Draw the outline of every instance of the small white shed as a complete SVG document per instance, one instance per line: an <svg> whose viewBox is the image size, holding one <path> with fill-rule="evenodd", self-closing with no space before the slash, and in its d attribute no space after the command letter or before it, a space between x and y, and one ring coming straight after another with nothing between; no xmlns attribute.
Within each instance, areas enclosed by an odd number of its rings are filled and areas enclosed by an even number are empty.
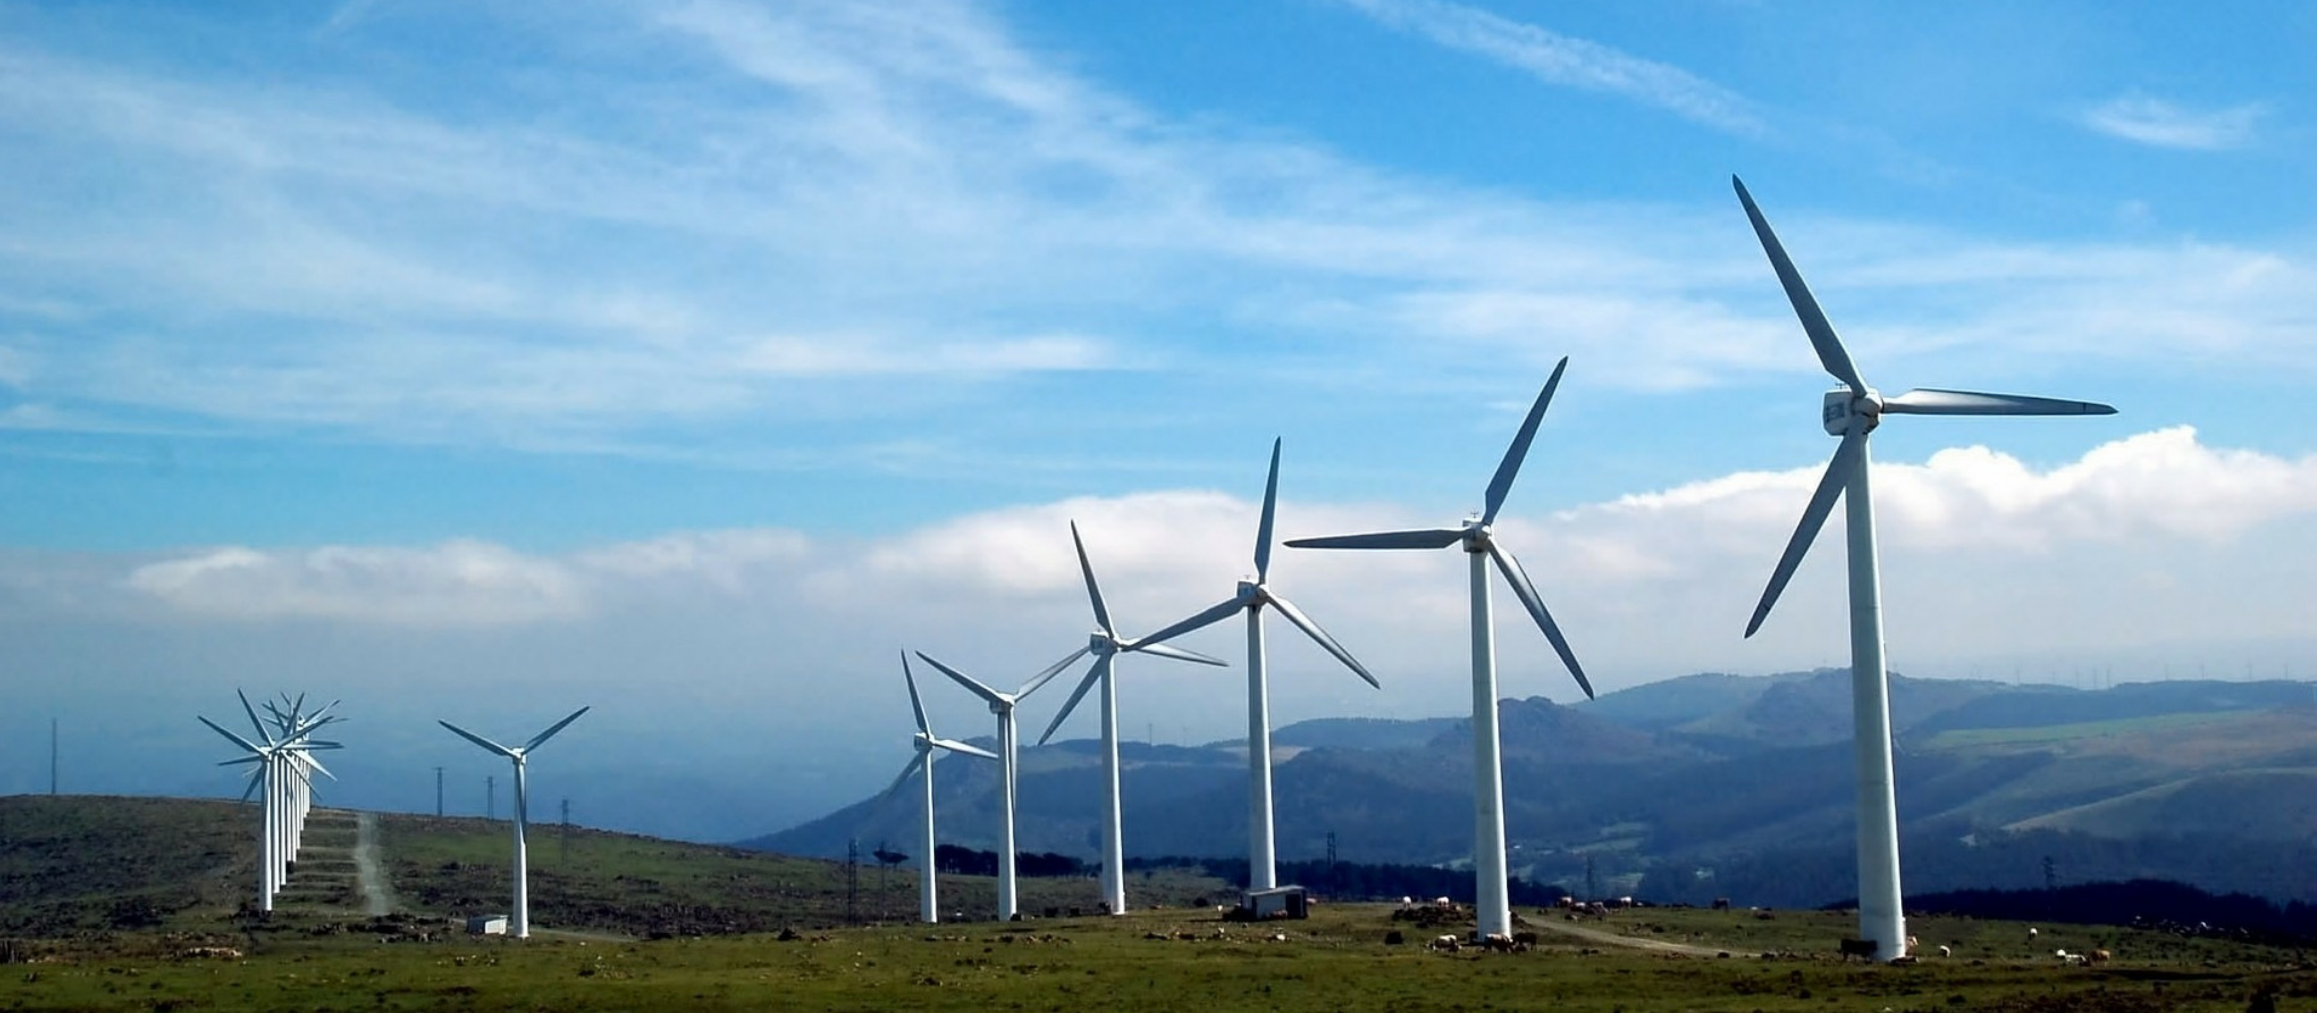
<svg viewBox="0 0 2317 1013"><path fill-rule="evenodd" d="M1266 890L1246 892L1243 896L1243 906L1255 921L1275 918L1304 919L1308 917L1308 895L1305 887L1290 885Z"/></svg>
<svg viewBox="0 0 2317 1013"><path fill-rule="evenodd" d="M481 935L505 935L508 930L508 916L504 914L470 916L467 921L467 930L470 934Z"/></svg>

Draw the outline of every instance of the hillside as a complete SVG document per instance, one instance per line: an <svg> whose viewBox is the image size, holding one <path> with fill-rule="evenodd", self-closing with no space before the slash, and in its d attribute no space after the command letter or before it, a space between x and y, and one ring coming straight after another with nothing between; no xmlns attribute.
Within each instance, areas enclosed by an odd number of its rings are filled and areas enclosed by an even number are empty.
<svg viewBox="0 0 2317 1013"><path fill-rule="evenodd" d="M60 936L135 927L212 932L246 922L256 868L255 807L224 801L144 798L0 796L0 935ZM534 825L529 836L533 922L546 929L642 937L760 931L844 924L848 897L843 863L551 825ZM510 827L502 821L321 809L309 819L308 846L278 903L279 920L289 924L345 924L384 914L429 920L506 911L509 891ZM852 903L860 921L915 917L917 882L914 868L882 870L864 854ZM1094 908L1099 892L1091 880L1025 880L1023 905L1027 910ZM387 895L375 911L355 884L347 854L364 819L372 823ZM944 907L971 919L995 909L995 886L987 877L942 877ZM1145 898L1180 904L1217 891L1220 884L1184 875L1138 885Z"/></svg>
<svg viewBox="0 0 2317 1013"><path fill-rule="evenodd" d="M2195 859L2184 839L2229 834L2241 859L2268 868L2317 828L2313 807L2264 799L2313 797L2299 789L2317 774L2317 713L2307 684L2183 682L2126 685L2101 691L1893 677L1902 831L1912 842L1907 861L1943 889L1971 887L1991 841L2029 837L2120 877L2177 878L2216 890L2250 889L2280 899L2317 899L2317 874L2238 875ZM1506 810L1516 872L1565 886L1710 881L1721 869L1825 852L1827 873L1759 881L1781 904L1824 903L1846 895L1853 800L1847 672L1826 670L1766 677L1694 675L1563 707L1541 698L1502 701ZM1320 858L1332 843L1346 861L1458 864L1469 854L1471 760L1468 721L1306 723L1275 756L1278 848L1283 859ZM1129 743L1123 750L1128 855L1240 854L1246 831L1243 749L1226 747L1154 749ZM1025 750L1020 791L1022 848L1093 858L1102 797L1093 742ZM858 804L745 846L828 856L848 840L912 840L920 818L914 796ZM995 769L945 761L936 774L944 840L984 848L995 837Z"/></svg>

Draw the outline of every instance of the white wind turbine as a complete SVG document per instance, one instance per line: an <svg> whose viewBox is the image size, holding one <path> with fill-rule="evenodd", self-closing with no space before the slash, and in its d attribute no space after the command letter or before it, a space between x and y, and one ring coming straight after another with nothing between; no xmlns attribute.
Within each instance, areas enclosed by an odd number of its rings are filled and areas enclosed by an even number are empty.
<svg viewBox="0 0 2317 1013"><path fill-rule="evenodd" d="M1510 935L1511 919L1506 862L1494 636L1488 564L1492 560L1590 700L1594 692L1563 635L1547 611L1520 563L1496 543L1492 527L1569 360L1561 359L1523 423L1486 490L1484 512L1453 527L1288 540L1289 547L1364 549L1434 549L1460 545L1470 558L1471 627L1475 801L1476 916L1480 935Z"/></svg>
<svg viewBox="0 0 2317 1013"><path fill-rule="evenodd" d="M508 932L513 938L527 938L529 930L527 884L527 762L529 754L588 711L590 707L583 706L532 738L521 747L507 747L444 721L439 721L445 728L485 749L511 759L514 776L513 863L512 907Z"/></svg>
<svg viewBox="0 0 2317 1013"><path fill-rule="evenodd" d="M264 746L230 731L202 716L197 719L249 753L245 757L224 761L220 765L253 764L250 788L243 795L245 802L252 793L260 793L261 808L258 897L258 910L271 913L275 896L284 885L296 850L291 825L294 793L291 785L303 767L329 772L307 754L312 750L341 748L340 743L311 740L311 732L337 719L318 714L282 726L280 738L268 732L244 694L237 693Z"/></svg>
<svg viewBox="0 0 2317 1013"><path fill-rule="evenodd" d="M933 734L904 650L902 657L905 679L918 731L913 738L914 756L882 796L889 797L900 789L912 775L923 772L924 829L922 846L921 917L925 923L938 923L937 874L935 863L937 841L935 832L933 752L937 748L968 756L997 760L996 754L961 741L938 738Z"/></svg>
<svg viewBox="0 0 2317 1013"><path fill-rule="evenodd" d="M999 725L1002 820L998 867L998 918L1010 921L1018 912L1015 829L1017 732L1015 711L1018 703L1051 679L1071 658L1042 672L1011 694L998 692L920 651L917 656L987 702Z"/></svg>
<svg viewBox="0 0 2317 1013"><path fill-rule="evenodd" d="M1885 654L1869 471L1868 439L1884 414L1969 415L2113 415L2114 407L2091 402L1922 388L1887 398L1865 382L1742 181L1733 176L1733 186L1766 254L1825 369L1845 386L1823 396L1822 421L1826 432L1841 439L1746 628L1748 638L1758 630L1839 498L1845 500L1852 655L1860 937L1877 943L1876 958L1888 960L1906 956Z"/></svg>
<svg viewBox="0 0 2317 1013"><path fill-rule="evenodd" d="M1103 891L1106 908L1113 915L1125 913L1120 766L1114 669L1117 654L1137 652L1216 666L1226 665L1220 659L1146 640L1124 640L1117 635L1075 524L1071 524L1072 536L1098 628L1090 633L1088 644L1055 664L1060 669L1091 653L1094 663L1038 741L1044 744L1097 682L1101 687L1101 724L1106 802L1104 830Z"/></svg>
<svg viewBox="0 0 2317 1013"><path fill-rule="evenodd" d="M1236 595L1200 613L1139 639L1135 645L1142 649L1244 612L1247 622L1248 662L1248 732L1250 779L1249 806L1249 889L1266 890L1277 887L1266 655L1262 613L1267 604L1277 609L1280 614L1368 683L1380 689L1380 683L1333 638L1266 583L1272 547L1281 445L1275 438L1255 547L1255 577L1239 582Z"/></svg>

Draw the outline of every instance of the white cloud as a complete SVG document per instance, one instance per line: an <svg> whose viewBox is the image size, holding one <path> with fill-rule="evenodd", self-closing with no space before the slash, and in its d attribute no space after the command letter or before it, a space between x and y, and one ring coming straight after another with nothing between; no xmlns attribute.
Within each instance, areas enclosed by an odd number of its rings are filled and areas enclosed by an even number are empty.
<svg viewBox="0 0 2317 1013"><path fill-rule="evenodd" d="M1043 451L1005 442L1083 419L1102 384L1051 383L1054 374L1138 369L1176 391L1207 379L1309 371L1297 354L1325 347L1334 384L1405 391L1412 378L1466 389L1570 353L1593 382L1660 393L1815 372L1732 201L1684 209L1551 202L1378 171L1310 143L1157 112L1066 71L973 3L760 5L707 1L667 10L612 6L530 31L551 73L616 76L641 55L658 68L650 88L538 88L488 74L465 83L477 101L454 119L359 75L292 89L167 64L116 65L39 51L36 36L0 44L0 124L28 145L0 174L24 211L0 244L0 324L27 359L0 367L52 425L106 432L161 417L180 427L633 454L770 467L885 467L888 449L940 443L944 459L1020 460ZM2306 252L2211 243L1996 242L1947 229L1821 218L1765 192L1820 297L1874 374L1936 351L1944 379L2027 374L2060 357L2304 373L2317 358L2317 283ZM1359 0L1371 16L1541 60L1575 82L1719 110L1717 91L1678 72L1462 7L1401 0ZM46 165L120 168L105 208L78 207ZM1322 395L1301 384L1277 393L1281 413ZM957 423L1004 415L1006 435ZM369 38L358 23L333 37L346 46ZM1394 424L1379 415L1346 415L1346 426ZM479 13L474 33L513 31Z"/></svg>
<svg viewBox="0 0 2317 1013"><path fill-rule="evenodd" d="M2264 105L2256 103L2210 109L2195 109L2162 99L2130 94L2091 107L2080 115L2081 124L2096 132L2150 146L2187 150L2214 151L2241 148L2253 143L2257 126L2268 110Z"/></svg>
<svg viewBox="0 0 2317 1013"><path fill-rule="evenodd" d="M1518 69L1550 83L1613 93L1668 110L1711 127L1742 135L1760 135L1765 129L1748 101L1728 89L1673 66L1643 59L1595 42L1567 36L1466 5L1436 0L1337 0L1390 27L1419 34L1442 46L1476 53Z"/></svg>
<svg viewBox="0 0 2317 1013"><path fill-rule="evenodd" d="M306 619L444 627L486 626L575 617L584 611L583 589L566 567L481 542L457 541L426 549L332 546L307 550L269 551L230 546L136 568L126 576L126 585L190 616L241 621Z"/></svg>

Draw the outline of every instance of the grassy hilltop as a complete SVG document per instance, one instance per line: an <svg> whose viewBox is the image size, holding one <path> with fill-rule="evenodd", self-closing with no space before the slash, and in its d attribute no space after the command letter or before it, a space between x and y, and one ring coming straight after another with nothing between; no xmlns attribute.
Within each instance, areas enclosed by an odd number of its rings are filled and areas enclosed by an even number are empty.
<svg viewBox="0 0 2317 1013"><path fill-rule="evenodd" d="M1403 921L1392 905L1322 904L1311 921L1245 925L1185 903L1221 884L1187 877L1135 881L1137 902L1171 905L1118 917L1035 917L1021 923L911 924L915 880L897 870L883 892L874 868L862 869L858 907L899 921L841 928L846 893L839 864L575 829L565 859L560 827L538 826L532 836L535 937L526 941L466 936L449 919L504 907L508 829L503 822L386 815L363 834L357 813L317 812L309 851L272 919L242 910L255 858L254 810L227 802L149 799L0 797L0 926L0 1009L317 1011L457 1009L1142 1010L1786 1010L2245 1010L2262 1001L2305 1010L2317 1001L2317 963L2298 949L2129 929L1919 917L1910 923L1928 953L1945 944L1955 952L1907 968L1840 962L1835 944L1855 923L1848 913L1641 908L1580 921L1530 907L1519 912L1538 944L1531 952L1429 951L1432 937L1469 932L1467 915ZM1027 910L1091 908L1091 880L1027 881ZM378 849L390 914L368 913L378 899L338 853L365 838ZM957 876L943 882L952 905L984 911L992 901L989 881ZM2113 961L2085 969L2061 966L2054 950L2111 950Z"/></svg>

